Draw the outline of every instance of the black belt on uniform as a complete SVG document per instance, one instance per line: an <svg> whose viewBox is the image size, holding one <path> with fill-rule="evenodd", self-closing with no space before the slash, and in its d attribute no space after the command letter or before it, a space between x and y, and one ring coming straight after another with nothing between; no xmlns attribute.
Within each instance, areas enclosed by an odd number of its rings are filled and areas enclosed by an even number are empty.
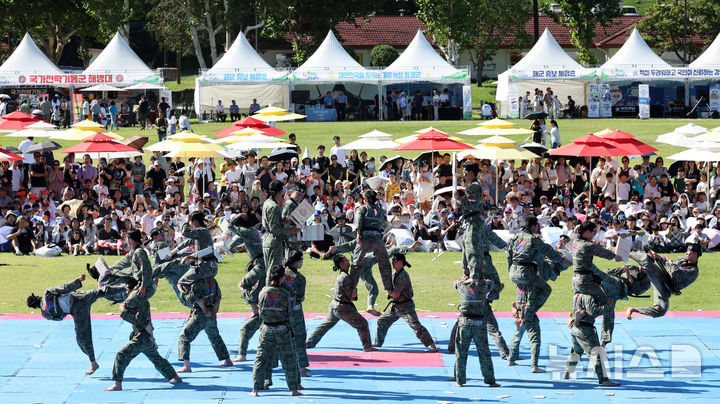
<svg viewBox="0 0 720 404"><path fill-rule="evenodd" d="M412 298L401 301L399 301L392 299L390 300L383 310L384 311L392 304L401 304L406 303L412 301Z"/></svg>
<svg viewBox="0 0 720 404"><path fill-rule="evenodd" d="M336 299L332 299L335 301L341 304L352 305L354 304L351 302L347 302Z"/></svg>
<svg viewBox="0 0 720 404"><path fill-rule="evenodd" d="M480 314L469 314L463 313L459 316L462 317L464 317L468 319L479 320L484 320L484 315Z"/></svg>
<svg viewBox="0 0 720 404"><path fill-rule="evenodd" d="M270 327L280 326L281 325L286 325L290 323L287 321L283 321L281 322L263 322L263 325Z"/></svg>

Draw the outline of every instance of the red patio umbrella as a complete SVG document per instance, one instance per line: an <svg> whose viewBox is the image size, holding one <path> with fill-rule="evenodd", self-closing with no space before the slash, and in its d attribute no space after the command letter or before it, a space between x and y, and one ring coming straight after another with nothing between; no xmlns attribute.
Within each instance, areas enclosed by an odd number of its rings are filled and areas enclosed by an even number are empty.
<svg viewBox="0 0 720 404"><path fill-rule="evenodd" d="M450 139L448 135L433 131L431 131L426 133L418 135L415 139L391 148L391 150L427 150L432 151L455 150L460 150L473 149L474 147L465 143Z"/></svg>
<svg viewBox="0 0 720 404"><path fill-rule="evenodd" d="M99 132L87 138L82 142L61 151L64 153L104 153L127 152L136 152L137 150L120 142L113 138Z"/></svg>
<svg viewBox="0 0 720 404"><path fill-rule="evenodd" d="M21 156L11 152L3 148L0 148L0 161L21 161L25 159Z"/></svg>
<svg viewBox="0 0 720 404"><path fill-rule="evenodd" d="M231 136L234 132L244 128L252 128L260 131L267 136L280 136L285 134L286 132L275 127L267 125L265 122L252 117L248 117L237 121L230 126L215 133L214 135L218 137L226 137Z"/></svg>
<svg viewBox="0 0 720 404"><path fill-rule="evenodd" d="M614 144L610 141L589 133L588 135L572 140L574 142L549 151L547 154L559 156L588 157L620 156L629 154L626 149L619 144Z"/></svg>
<svg viewBox="0 0 720 404"><path fill-rule="evenodd" d="M28 126L41 120L28 114L18 111L13 112L5 115L0 119L0 131L18 131L23 129Z"/></svg>
<svg viewBox="0 0 720 404"><path fill-rule="evenodd" d="M629 151L627 155L643 155L653 153L659 150L637 139L635 135L625 132L619 130L615 130L607 133L601 136L602 139L610 140L612 144L625 149Z"/></svg>

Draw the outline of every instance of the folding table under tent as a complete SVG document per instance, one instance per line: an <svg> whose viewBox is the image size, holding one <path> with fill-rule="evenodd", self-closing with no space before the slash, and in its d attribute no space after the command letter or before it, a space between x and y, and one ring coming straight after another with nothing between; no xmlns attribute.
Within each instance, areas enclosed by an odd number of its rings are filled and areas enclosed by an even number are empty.
<svg viewBox="0 0 720 404"><path fill-rule="evenodd" d="M381 88L391 84L412 83L426 83L452 85L457 91L451 91L453 104L461 106L463 119L472 119L472 103L469 67L458 68L450 64L436 52L427 40L421 30L418 30L415 36L408 46L393 63L382 71ZM414 94L408 91L408 97L412 99ZM380 89L380 93L383 97L387 92ZM440 94L443 88L436 88ZM425 96L432 97L431 91ZM381 119L383 114L379 114Z"/></svg>
<svg viewBox="0 0 720 404"><path fill-rule="evenodd" d="M517 97L524 96L527 91L532 93L534 89L551 87L562 103L566 103L568 95L572 96L578 107L587 103L586 84L595 80L595 69L584 68L568 54L564 50L553 37L547 27L537 42L527 54L516 64L504 72L498 75L498 83L496 97L498 104L498 116L506 118L518 118L520 110Z"/></svg>
<svg viewBox="0 0 720 404"><path fill-rule="evenodd" d="M217 101L221 100L227 109L234 98L242 111L247 112L252 99L257 99L260 106L272 105L284 108L289 108L289 95L287 80L289 73L288 69L280 70L274 69L255 51L241 31L236 39L227 51L215 64L212 68L200 72L200 76L196 78L195 83L194 103L196 112L200 117L204 111L214 111Z"/></svg>
<svg viewBox="0 0 720 404"><path fill-rule="evenodd" d="M300 66L289 75L290 92L303 90L308 91L306 103L312 100L321 100L329 90L334 98L339 90L338 85L343 85L346 93L360 99L359 108L363 107L362 100L371 100L377 95L381 74L380 69L369 69L363 66L350 56L337 39L333 32L329 31L326 37L314 53ZM304 112L293 105L294 110L309 116L310 121L315 113L306 108ZM348 97L348 107L352 108L352 97Z"/></svg>

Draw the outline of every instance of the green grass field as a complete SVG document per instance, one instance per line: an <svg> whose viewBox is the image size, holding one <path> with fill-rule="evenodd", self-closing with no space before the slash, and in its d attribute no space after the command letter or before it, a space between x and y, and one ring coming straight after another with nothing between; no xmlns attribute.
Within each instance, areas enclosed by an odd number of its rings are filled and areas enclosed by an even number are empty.
<svg viewBox="0 0 720 404"><path fill-rule="evenodd" d="M69 281L85 271L85 263L93 263L96 258L64 256L56 258L30 257L19 257L9 254L2 254L0 270L0 312L11 313L26 313L25 298L31 293L40 294L45 288ZM432 259L437 254L425 253L411 253L407 259L413 266L409 270L414 286L416 307L420 310L444 312L455 312L460 298L452 287L453 281L461 276L461 266L453 262L461 260L461 253L446 253L432 263ZM707 254L700 258L700 275L697 281L678 296L671 298L671 310L720 310L720 278L715 271L719 255ZM308 280L304 312L327 312L336 275L331 269L331 261L312 260L307 258L302 270ZM243 275L248 256L244 253L220 264L218 279L224 298L221 310L228 312L244 312L249 310L242 300L237 285ZM571 285L572 269L568 269L554 282L549 282L554 291L542 311L565 311L570 309L572 293ZM501 299L493 307L498 311L509 311L511 302L517 297L508 276L505 253L492 253L494 263L506 288L501 294ZM159 312L182 312L187 311L177 300L167 281L160 279L157 294L150 300L153 310ZM111 306L102 298L94 306L94 313L119 313L117 306ZM651 303L650 297L618 302L618 310L623 310L626 304L637 306ZM367 292L361 281L358 287L358 310L364 310ZM602 269L620 266L616 262L597 259L596 264ZM382 309L388 300L382 294L377 301L377 308ZM84 284L85 288L94 288L94 280L88 279ZM377 266L374 270L376 280L382 289ZM109 263L118 260L106 257Z"/></svg>
<svg viewBox="0 0 720 404"><path fill-rule="evenodd" d="M0 312L28 312L23 300L31 292L40 293L44 288L68 281L84 271L85 263L95 261L89 257L61 257L57 258L17 257L10 254L0 254ZM353 140L362 134L377 129L399 137L411 134L416 130L431 125L451 134L475 126L479 121L395 122L282 123L278 126L289 133L294 132L301 147L307 146L313 155L318 144L330 146L333 135L340 135L344 144ZM409 258L414 267L410 270L415 286L417 307L422 310L441 311L454 311L458 299L450 285L461 273L461 267L452 263L461 259L459 253L447 253L433 263L431 254L416 253ZM564 143L588 133L606 128L621 129L637 135L639 139L655 145L663 157L683 149L654 143L656 136L690 122L710 128L720 125L720 121L707 120L655 119L643 121L634 119L559 120L559 125ZM718 261L713 253L701 257L701 275L697 282L685 291L682 296L672 298L672 310L720 310L720 277L714 272ZM330 263L307 259L304 271L308 278L308 295L305 306L307 312L321 312L326 310L335 276ZM226 296L223 311L246 311L247 307L242 302L236 286L242 277L247 258L245 253L221 264L219 280ZM570 307L570 273L564 273L560 279L552 284L555 291L543 310L564 311ZM166 281L162 280L158 292L151 305L159 311L186 311L179 304ZM497 310L508 311L515 294L508 281L504 254L494 253L494 261L508 288L495 306ZM200 124L194 123L195 133L210 135L231 123ZM139 135L149 136L151 145L157 139L154 131L141 131L136 128L124 128L117 132L124 137ZM96 312L118 312L101 300L95 307ZM359 308L364 308L366 292L361 283L359 290ZM390 150L372 150L370 154L376 156L398 154ZM599 258L598 265L604 269L615 265ZM1 144L16 145L19 140L7 137ZM528 127L528 120L515 120L517 126ZM464 137L471 144L479 142L481 138ZM405 157L414 157L418 152L402 152ZM385 299L382 295L377 306L384 307ZM516 135L513 139L521 144L525 139ZM76 142L60 141L66 147ZM92 287L92 282L86 282L86 287ZM649 299L638 302L632 304L642 304Z"/></svg>

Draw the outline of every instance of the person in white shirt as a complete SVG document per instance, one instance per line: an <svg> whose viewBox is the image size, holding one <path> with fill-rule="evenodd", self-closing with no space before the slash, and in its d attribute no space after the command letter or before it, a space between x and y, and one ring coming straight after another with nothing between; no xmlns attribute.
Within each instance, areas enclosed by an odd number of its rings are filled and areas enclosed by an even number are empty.
<svg viewBox="0 0 720 404"><path fill-rule="evenodd" d="M27 150L32 146L36 144L34 141L34 137L29 137L24 140L18 145L18 149L22 152L22 156L24 159L24 164L35 164L34 156L33 152L28 153Z"/></svg>
<svg viewBox="0 0 720 404"><path fill-rule="evenodd" d="M6 115L7 111L7 104L4 99L0 99L0 116L2 116Z"/></svg>
<svg viewBox="0 0 720 404"><path fill-rule="evenodd" d="M223 105L221 100L218 100L218 104L216 106L216 112L217 120L220 121L225 122L227 117L225 113L225 109Z"/></svg>
<svg viewBox="0 0 720 404"><path fill-rule="evenodd" d="M189 119L187 116L185 111L183 111L178 121L178 126L181 132L182 131L192 131L192 128L190 124Z"/></svg>
<svg viewBox="0 0 720 404"><path fill-rule="evenodd" d="M336 155L338 159L339 164L346 168L346 160L348 156L348 151L341 145L339 136L334 136L333 140L334 144L330 151L330 155Z"/></svg>
<svg viewBox="0 0 720 404"><path fill-rule="evenodd" d="M242 170L238 169L237 164L235 160L231 160L229 164L231 168L225 172L224 176L228 187L235 183L239 183L240 179L242 175Z"/></svg>
<svg viewBox="0 0 720 404"><path fill-rule="evenodd" d="M168 121L168 136L171 136L175 134L177 130L178 124L178 120L176 116L175 115L175 111L173 110L169 110L168 112L169 116Z"/></svg>

